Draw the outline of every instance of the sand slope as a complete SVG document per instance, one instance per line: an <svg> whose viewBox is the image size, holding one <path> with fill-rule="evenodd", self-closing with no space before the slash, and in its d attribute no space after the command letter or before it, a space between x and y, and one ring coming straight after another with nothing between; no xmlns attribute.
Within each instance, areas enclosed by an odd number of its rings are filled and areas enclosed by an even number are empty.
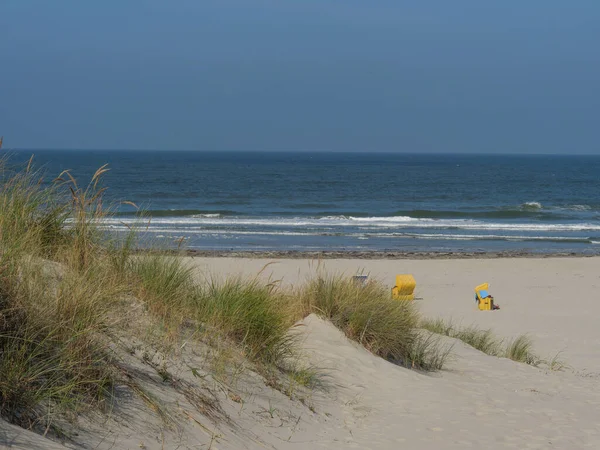
<svg viewBox="0 0 600 450"><path fill-rule="evenodd" d="M459 342L454 347L455 358L448 370L436 375L423 375L388 364L341 337L329 324L310 323L307 344L315 364L333 369L332 382L339 387L337 404L342 406L345 421L358 448L396 448L403 442L408 448L443 449L476 447L481 448L600 448L600 340L598 298L600 287L600 258L551 258L547 259L519 259L390 261L328 260L323 263L325 269L350 275L361 272L376 276L392 286L396 273L412 273L416 276L420 310L428 317L444 317L460 324L491 328L499 335L508 339L526 332L534 339L536 349L541 356L551 358L558 352L570 368L560 372L548 372L504 359L489 357ZM264 270L263 275L294 285L314 273L318 262L303 260L276 260ZM264 260L195 258L191 261L205 272L254 274L266 265ZM485 281L491 282L491 289L502 309L494 312L478 312L473 297L473 286Z"/></svg>
<svg viewBox="0 0 600 450"><path fill-rule="evenodd" d="M332 385L336 385L334 402L343 409L346 428L351 435L354 448L390 449L403 447L412 449L517 448L560 448L565 449L586 448L600 448L600 384L597 378L582 378L568 372L548 372L508 360L487 356L457 341L454 347L455 358L447 371L431 375L418 373L386 363L348 340L332 325L312 316L306 319L308 337L304 346L311 353L314 363L330 369Z"/></svg>
<svg viewBox="0 0 600 450"><path fill-rule="evenodd" d="M423 298L417 302L425 316L450 318L457 323L493 329L498 335L510 338L522 333L530 333L542 357L552 357L563 351L561 357L579 372L600 374L600 257L589 258L558 258L536 259L532 258L447 260L324 260L322 266L329 271L343 272L350 275L362 272L381 279L391 287L397 273L413 273L417 282L417 296ZM243 273L254 275L263 268L268 261L261 259L227 258L192 258L191 262L203 271L222 274ZM303 281L314 272L319 262L306 260L273 260L263 274L293 284ZM483 282L490 282L490 290L502 309L494 312L479 312L476 307L473 288Z"/></svg>
<svg viewBox="0 0 600 450"><path fill-rule="evenodd" d="M145 389L169 407L176 425L166 430L160 417L135 396L126 397L107 422L81 423L84 427L67 446L71 448L128 449L265 449L359 448L364 449L457 449L552 448L561 449L600 448L600 334L597 330L598 314L595 303L600 280L598 258L560 259L385 261L327 260L326 269L353 274L362 269L392 285L395 273L413 273L417 280L420 309L428 316L452 317L456 322L494 328L499 335L509 337L529 331L543 357L564 350L562 357L572 368L557 373L482 354L459 341L443 338L454 347L454 357L444 372L424 374L390 364L351 341L329 323L311 315L294 331L300 333L307 361L322 369L325 390L312 393L299 390L290 398L265 384L265 380L251 371L240 377L235 386L225 386L206 373L200 349L189 344L177 360L161 361L178 380L217 397L220 420L210 420L183 392L164 382L143 355L143 348L124 358L129 371L137 371ZM265 264L265 260L195 258L189 261L206 272L255 275ZM0 421L0 446L23 449L62 448L44 438ZM279 260L265 270L261 276L283 279L286 284L303 281L315 268L311 261ZM487 280L502 309L496 312L477 312L471 287ZM196 366L203 374L201 381L189 369Z"/></svg>
<svg viewBox="0 0 600 450"><path fill-rule="evenodd" d="M131 423L119 429L113 427L106 442L94 442L100 434L83 434L79 443L85 448L177 448L250 449L267 448L290 449L330 448L391 449L401 448L422 449L508 448L527 449L600 448L600 384L598 378L577 376L569 372L548 372L508 360L487 356L453 339L455 357L447 371L435 374L423 374L393 365L375 356L348 339L331 324L311 315L305 319L301 329L304 349L312 363L323 369L326 391L317 393L309 401L314 411L259 383L247 383L240 391L246 403L241 407L223 399L225 408L235 424L212 425L196 412L192 414L211 429L216 437L210 440L210 432L197 426L192 420L180 420L180 433L167 432L163 442L157 439L157 422L146 416L147 423ZM44 447L44 438L11 426L11 441L20 449L61 448L49 442ZM167 392L182 410L194 411L191 406Z"/></svg>
<svg viewBox="0 0 600 450"><path fill-rule="evenodd" d="M56 450L65 449L65 447L59 444L53 442L48 439L33 432L8 423L1 419L0 420L0 448L10 448L26 450Z"/></svg>

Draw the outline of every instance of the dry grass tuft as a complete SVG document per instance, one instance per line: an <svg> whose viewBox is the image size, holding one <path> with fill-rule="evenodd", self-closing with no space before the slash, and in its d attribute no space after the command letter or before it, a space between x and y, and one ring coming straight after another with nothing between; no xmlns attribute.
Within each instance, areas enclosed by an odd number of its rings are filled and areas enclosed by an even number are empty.
<svg viewBox="0 0 600 450"><path fill-rule="evenodd" d="M148 311L170 329L178 328L186 316L189 317L194 306L194 300L197 294L192 275L192 269L184 264L181 258L156 253L140 256L130 260L126 270L132 277L132 283L136 297L144 302Z"/></svg>
<svg viewBox="0 0 600 450"><path fill-rule="evenodd" d="M525 335L520 335L509 343L506 348L504 356L515 361L524 363L535 366L539 365L544 361L537 356L533 351L533 344L531 339Z"/></svg>
<svg viewBox="0 0 600 450"><path fill-rule="evenodd" d="M110 235L102 227L103 220L110 216L111 209L104 204L105 188L101 186L102 177L108 170L107 165L98 169L87 184L81 185L70 172L64 172L50 184L45 183L30 161L24 169L14 170L1 163L0 184L0 416L27 427L50 429L54 418L69 413L78 413L89 408L99 408L111 394L117 382L126 384L162 417L169 418L169 413L146 393L137 381L126 375L113 352L120 344L124 320L130 320L133 301L146 313L140 322L150 329L148 335L166 341L183 335L206 342L219 342L212 350L229 349L263 373L278 373L283 377L284 364L296 357L296 339L287 332L297 318L297 312L289 307L290 297L274 283L251 279L235 278L198 283L182 259L158 251L132 255L137 237L137 227L131 227L130 232L119 236ZM204 415L215 418L222 416L215 403L203 393L161 371ZM308 370L293 374L298 384L311 385L314 380Z"/></svg>
<svg viewBox="0 0 600 450"><path fill-rule="evenodd" d="M392 300L388 289L380 282L372 280L363 285L340 275L326 275L320 274L306 285L300 294L305 314L315 313L330 320L350 338L360 343L373 353L395 363L424 370L440 370L451 350L441 345L439 340L423 334L419 331L420 316L413 302Z"/></svg>
<svg viewBox="0 0 600 450"><path fill-rule="evenodd" d="M239 277L233 277L225 280L212 279L200 288L195 299L195 310L198 320L214 329L221 330L230 339L243 349L249 358L271 364L280 365L286 358L295 356L296 339L288 333L295 320L285 312L290 297L281 290L277 283L261 282L258 278L246 279Z"/></svg>
<svg viewBox="0 0 600 450"><path fill-rule="evenodd" d="M533 341L526 335L521 335L511 341L507 344L501 339L495 336L491 329L483 330L479 329L473 326L462 328L455 327L450 321L444 321L443 319L431 320L424 319L421 323L421 327L431 332L444 335L458 339L480 351L489 355L499 357L504 357L519 362L525 363L536 367L545 364L552 370L560 370L566 366L564 362L559 359L557 354L552 360L547 361L537 356L533 349Z"/></svg>
<svg viewBox="0 0 600 450"><path fill-rule="evenodd" d="M97 264L74 270L54 266L40 257L50 254L56 257L69 241L69 232L55 232L59 239L54 241L48 239L48 218L61 216L43 209L53 207L51 202L39 203L38 199L45 197L39 184L23 186L22 179L17 183L6 183L0 197L0 223L17 217L24 229L14 228L7 230L15 240L2 242L0 285L0 414L14 422L27 427L47 426L53 410L78 410L93 405L111 392L113 374L110 365L111 355L100 335L107 326L107 312L120 292L119 285L113 282L113 274ZM28 200L15 200L24 193L12 191L24 187ZM35 198L35 207L28 202Z"/></svg>

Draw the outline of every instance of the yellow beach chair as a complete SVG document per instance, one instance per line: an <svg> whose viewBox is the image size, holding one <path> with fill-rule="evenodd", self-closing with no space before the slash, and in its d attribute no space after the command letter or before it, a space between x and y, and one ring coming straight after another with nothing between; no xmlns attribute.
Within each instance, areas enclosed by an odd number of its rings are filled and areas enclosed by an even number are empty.
<svg viewBox="0 0 600 450"><path fill-rule="evenodd" d="M495 306L493 297L488 292L489 287L489 283L483 283L474 288L476 293L475 298L478 304L479 310L490 310L499 309L499 307Z"/></svg>
<svg viewBox="0 0 600 450"><path fill-rule="evenodd" d="M396 285L392 289L392 298L399 300L414 300L414 291L416 286L416 282L414 278L411 274L401 274L396 276Z"/></svg>

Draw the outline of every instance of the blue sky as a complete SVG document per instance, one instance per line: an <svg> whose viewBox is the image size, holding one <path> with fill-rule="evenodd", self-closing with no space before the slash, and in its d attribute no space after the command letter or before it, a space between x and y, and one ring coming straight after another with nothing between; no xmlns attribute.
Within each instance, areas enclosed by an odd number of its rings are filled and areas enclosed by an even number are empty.
<svg viewBox="0 0 600 450"><path fill-rule="evenodd" d="M0 0L0 135L5 135L5 146L16 148L255 150L461 152L600 153L600 2L596 0L517 0L493 1L471 0L371 1L343 0L100 0Z"/></svg>

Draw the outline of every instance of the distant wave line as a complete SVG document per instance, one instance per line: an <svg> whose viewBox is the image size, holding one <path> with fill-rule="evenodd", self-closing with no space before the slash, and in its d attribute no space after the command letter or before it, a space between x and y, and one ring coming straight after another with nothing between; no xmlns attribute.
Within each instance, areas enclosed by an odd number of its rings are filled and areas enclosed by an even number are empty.
<svg viewBox="0 0 600 450"><path fill-rule="evenodd" d="M445 234L421 233L358 233L354 232L346 233L312 232L288 231L254 231L232 230L211 230L192 228L150 228L145 231L150 233L172 235L178 234L193 235L200 237L205 236L229 236L246 235L269 236L311 236L340 237L364 239L376 238L388 238L442 240L467 240L490 241L525 241L536 242L540 241L553 242L590 243L596 244L595 238L585 237L553 236L502 235ZM116 231L127 231L129 228L125 226L112 226L105 228Z"/></svg>
<svg viewBox="0 0 600 450"><path fill-rule="evenodd" d="M520 207L492 208L485 210L434 210L424 209L398 210L381 215L377 215L364 211L276 211L263 213L264 219L286 218L321 219L335 218L346 219L350 218L357 219L378 219L385 220L389 218L436 219L521 219L549 220L553 221L574 218L574 214L589 213L598 210L590 205L570 205L545 208L539 207ZM166 210L158 209L156 210L124 211L115 212L115 217L132 218L136 217L177 218L185 219L190 218L255 218L255 215L238 211L225 209L170 209Z"/></svg>
<svg viewBox="0 0 600 450"><path fill-rule="evenodd" d="M512 231L600 231L600 222L596 223L583 222L579 223L511 223L485 222L473 220L461 219L436 220L427 218L417 219L406 216L380 217L355 217L335 216L316 219L304 218L234 218L208 217L153 218L149 220L150 226L161 227L171 226L188 227L193 226L200 227L204 226L236 228L247 227L285 227L289 228L310 227L318 228L329 227L333 228L356 227L367 229L398 228L459 229L489 231L499 230ZM127 223L126 219L108 218L101 221L106 225L116 225ZM148 223L144 220L139 220L139 224Z"/></svg>

